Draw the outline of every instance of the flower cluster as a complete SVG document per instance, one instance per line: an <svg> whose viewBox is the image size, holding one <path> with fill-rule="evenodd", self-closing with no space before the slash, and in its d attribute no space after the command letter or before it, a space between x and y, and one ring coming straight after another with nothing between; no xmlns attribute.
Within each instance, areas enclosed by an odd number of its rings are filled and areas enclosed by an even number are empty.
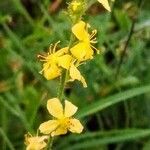
<svg viewBox="0 0 150 150"><path fill-rule="evenodd" d="M61 76L63 68L69 72L69 77L68 81L71 81L78 80L82 82L84 87L87 87L87 85L84 78L81 74L77 68L78 66L87 60L93 58L94 50L98 51L92 44L96 43L96 39L95 36L97 32L96 30L93 30L91 34L89 34L88 30L90 27L90 25L85 23L84 21L79 21L79 22L75 24L72 28L72 32L78 41L75 41L76 44L69 48L70 47L65 47L61 49L56 51L56 48L59 42L57 42L52 48L52 45L50 46L49 51L46 56L42 55L39 55L39 58L44 62L42 71L41 72L47 80L50 80L58 77Z"/></svg>
<svg viewBox="0 0 150 150"><path fill-rule="evenodd" d="M98 49L94 47L94 44L97 43L95 35L97 34L97 30L91 30L91 26L87 23L82 20L81 21L81 17L85 10L83 12L83 5L86 3L82 0L73 0L69 7L72 16L74 13L75 17L73 18L80 18L76 20L76 23L72 26L71 30L73 38L74 36L72 43L65 47L59 49L58 47L59 41L55 44L50 46L47 54L43 55L38 55L39 59L43 62L43 68L40 72L47 80L51 80L58 77L62 77L65 71L65 80L63 86L64 86L66 82L77 80L83 84L83 87L87 87L86 81L78 69L80 65L85 63L88 60L93 59L95 52L99 53ZM58 96L58 97L47 100L47 108L48 112L52 115L52 119L43 123L39 126L39 130L41 134L45 134L42 136L33 136L28 133L25 137L25 143L27 146L26 150L41 150L46 148L47 144L46 140L55 136L66 134L69 131L73 133L80 133L83 131L83 127L79 120L74 118L73 116L77 111L78 108L68 100L64 100L62 103L62 98ZM98 0L109 12L110 8L107 0Z"/></svg>

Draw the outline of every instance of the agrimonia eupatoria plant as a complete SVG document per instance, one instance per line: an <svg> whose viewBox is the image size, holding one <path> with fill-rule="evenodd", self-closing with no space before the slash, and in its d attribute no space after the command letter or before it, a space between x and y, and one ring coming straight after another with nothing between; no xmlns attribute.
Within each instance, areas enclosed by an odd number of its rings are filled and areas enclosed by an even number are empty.
<svg viewBox="0 0 150 150"><path fill-rule="evenodd" d="M83 14L84 15L87 8L87 0L72 0L68 5L68 14L71 19L72 23L70 41L70 43L61 49L57 49L59 41L53 45L51 44L46 55L40 55L38 56L41 62L43 62L43 67L40 72L47 80L51 80L60 77L60 86L58 89L58 95L54 98L49 99L47 102L47 108L48 112L52 115L52 119L40 124L39 129L40 135L33 136L29 133L25 135L25 142L27 150L35 150L52 149L53 139L54 136L63 135L69 131L73 133L81 133L83 130L83 126L79 120L72 116L77 112L78 107L73 104L69 101L64 99L63 94L65 86L67 82L72 82L76 80L80 81L83 85L83 87L87 87L87 84L84 78L78 69L78 67L88 60L93 59L95 50L98 54L99 53L98 49L94 47L94 44L97 43L95 35L96 37L97 30L93 30L89 33L91 26L82 19ZM110 7L108 1L109 0L97 0L109 11L110 11Z"/></svg>

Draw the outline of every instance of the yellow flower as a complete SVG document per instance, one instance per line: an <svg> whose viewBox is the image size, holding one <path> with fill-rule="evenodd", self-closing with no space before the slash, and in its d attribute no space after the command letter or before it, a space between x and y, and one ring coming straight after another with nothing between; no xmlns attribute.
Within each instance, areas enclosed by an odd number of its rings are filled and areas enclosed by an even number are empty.
<svg viewBox="0 0 150 150"><path fill-rule="evenodd" d="M39 55L39 59L40 57L42 62L43 61L44 62L42 71L39 73L42 73L47 80L50 80L55 78L61 75L62 69L65 69L69 71L71 79L70 81L78 80L82 82L84 87L87 87L85 80L73 63L74 61L75 63L75 58L68 54L68 47L63 48L57 51L56 50L56 49L58 42L53 46L55 47L50 46L49 50L49 54L48 52L47 56Z"/></svg>
<svg viewBox="0 0 150 150"><path fill-rule="evenodd" d="M79 60L79 61L83 61L88 59L92 59L93 57L93 53L94 53L93 49L98 50L91 44L96 43L96 38L93 37L96 35L97 31L95 30L93 30L91 35L89 34L87 30L88 30L89 25L82 21L81 21L79 22L72 27L72 31L75 36L76 36L79 41L79 43L72 47L70 50L73 56Z"/></svg>
<svg viewBox="0 0 150 150"><path fill-rule="evenodd" d="M74 1L71 3L73 11L76 11L81 4L81 2Z"/></svg>
<svg viewBox="0 0 150 150"><path fill-rule="evenodd" d="M34 137L30 134L26 134L25 137L25 143L27 147L26 146L26 150L43 150L46 146L47 145L45 141L46 140L48 139L48 136L34 136Z"/></svg>
<svg viewBox="0 0 150 150"><path fill-rule="evenodd" d="M66 100L65 101L65 106L63 111L63 107L58 98L53 98L49 100L48 100L47 104L47 108L49 112L55 119L45 122L40 125L39 130L44 134L51 134L51 136L54 136L66 134L68 130L74 133L81 133L83 129L83 127L79 120L72 118L72 116L76 113L77 109L77 107L70 102Z"/></svg>
<svg viewBox="0 0 150 150"><path fill-rule="evenodd" d="M39 55L39 56L43 62L44 62L42 71L41 72L47 80L50 80L55 78L61 75L62 68L65 69L69 69L71 60L72 60L72 58L68 53L67 55L68 51L68 47L63 48L57 51L56 50L57 44L60 42L58 42L53 46L55 47L50 46L49 50L49 54L48 52L47 56Z"/></svg>
<svg viewBox="0 0 150 150"><path fill-rule="evenodd" d="M106 9L110 12L111 10L110 6L108 2L108 0L98 0L98 2L100 2L104 7Z"/></svg>

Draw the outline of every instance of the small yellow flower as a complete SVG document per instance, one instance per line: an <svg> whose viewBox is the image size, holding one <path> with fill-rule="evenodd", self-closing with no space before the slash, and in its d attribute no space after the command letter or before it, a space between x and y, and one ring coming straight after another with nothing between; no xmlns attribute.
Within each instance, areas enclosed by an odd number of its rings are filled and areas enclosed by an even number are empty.
<svg viewBox="0 0 150 150"><path fill-rule="evenodd" d="M45 141L46 140L48 139L48 136L33 136L30 134L26 134L25 137L25 143L27 147L26 146L26 150L43 150L46 146L47 145Z"/></svg>
<svg viewBox="0 0 150 150"><path fill-rule="evenodd" d="M81 2L74 1L71 3L73 11L76 11L81 4Z"/></svg>
<svg viewBox="0 0 150 150"><path fill-rule="evenodd" d="M39 56L43 62L44 62L42 71L41 72L47 80L50 80L55 78L61 75L62 68L68 70L70 66L70 61L71 63L72 58L68 53L67 55L68 51L68 47L63 48L57 51L56 50L56 49L58 42L53 46L55 47L50 46L49 50L49 54L48 52L47 56L39 55Z"/></svg>
<svg viewBox="0 0 150 150"><path fill-rule="evenodd" d="M93 37L96 35L97 31L95 30L93 30L91 35L89 34L87 30L88 30L89 25L82 21L81 21L79 22L72 27L72 31L75 36L76 36L79 41L79 43L72 47L70 50L73 56L79 60L79 61L83 61L88 59L92 59L93 57L93 53L94 53L93 49L98 50L91 44L96 43L96 38Z"/></svg>
<svg viewBox="0 0 150 150"><path fill-rule="evenodd" d="M39 130L44 134L51 134L51 136L54 136L66 134L68 130L74 133L81 133L83 129L83 127L79 120L72 118L72 116L76 113L77 109L77 107L70 102L66 100L65 101L65 106L63 111L63 107L58 98L53 98L49 100L48 100L47 104L47 108L49 112L55 119L45 122L40 125Z"/></svg>
<svg viewBox="0 0 150 150"><path fill-rule="evenodd" d="M110 12L111 12L111 10L110 6L108 2L108 0L98 0L98 2L100 2L104 7L104 8ZM114 0L112 0L112 1L113 1Z"/></svg>

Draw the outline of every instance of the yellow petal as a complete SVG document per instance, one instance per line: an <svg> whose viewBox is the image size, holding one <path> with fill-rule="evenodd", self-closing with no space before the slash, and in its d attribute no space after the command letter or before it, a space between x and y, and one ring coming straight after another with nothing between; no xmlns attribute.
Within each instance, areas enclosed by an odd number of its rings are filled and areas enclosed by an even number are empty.
<svg viewBox="0 0 150 150"><path fill-rule="evenodd" d="M73 56L75 57L80 61L82 61L84 58L86 54L86 46L84 42L79 42L77 45L73 46L70 50Z"/></svg>
<svg viewBox="0 0 150 150"><path fill-rule="evenodd" d="M56 52L55 53L56 56L61 56L67 53L69 48L70 47L67 47L63 48L59 50Z"/></svg>
<svg viewBox="0 0 150 150"><path fill-rule="evenodd" d="M82 82L83 86L83 87L87 87L87 86L86 82L84 78L80 73L78 69L76 68L74 64L72 64L70 68L70 76L73 81L76 80L78 80Z"/></svg>
<svg viewBox="0 0 150 150"><path fill-rule="evenodd" d="M84 58L84 60L92 59L93 57L94 52L90 45L90 43L86 45L86 54Z"/></svg>
<svg viewBox="0 0 150 150"><path fill-rule="evenodd" d="M111 9L109 5L108 0L98 0L104 7L106 9L107 9L110 13Z"/></svg>
<svg viewBox="0 0 150 150"><path fill-rule="evenodd" d="M69 130L74 133L81 133L83 131L83 127L79 120L77 119L70 119L70 123Z"/></svg>
<svg viewBox="0 0 150 150"><path fill-rule="evenodd" d="M39 127L40 132L44 134L49 134L53 132L55 130L57 130L55 129L59 126L59 122L56 120L49 120L49 121L42 123Z"/></svg>
<svg viewBox="0 0 150 150"><path fill-rule="evenodd" d="M61 127L62 126L58 127L54 132L51 133L52 138L54 136L63 135L67 133L67 128Z"/></svg>
<svg viewBox="0 0 150 150"><path fill-rule="evenodd" d="M75 36L81 41L87 38L89 38L89 36L86 30L85 31L86 23L82 21L79 22L72 27L72 31Z"/></svg>
<svg viewBox="0 0 150 150"><path fill-rule="evenodd" d="M31 144L27 146L26 150L43 150L43 148L44 148L48 145L44 142L40 142L42 143L31 143Z"/></svg>
<svg viewBox="0 0 150 150"><path fill-rule="evenodd" d="M58 58L58 65L62 67L63 67L63 68L68 70L70 66L70 61L71 63L72 57L70 55L66 54L67 55L64 55Z"/></svg>
<svg viewBox="0 0 150 150"><path fill-rule="evenodd" d="M51 98L53 99L49 99L47 102L47 108L50 114L56 118L61 119L63 116L63 107L59 99L57 98Z"/></svg>
<svg viewBox="0 0 150 150"><path fill-rule="evenodd" d="M41 142L48 139L50 137L48 136L39 136L38 139L39 142Z"/></svg>
<svg viewBox="0 0 150 150"><path fill-rule="evenodd" d="M55 65L51 65L48 63L44 63L43 68L43 74L46 79L49 80L56 78L56 77L60 76L61 72L61 69Z"/></svg>
<svg viewBox="0 0 150 150"><path fill-rule="evenodd" d="M69 117L73 116L76 112L78 108L70 102L66 100L65 101L65 106L64 115L65 117Z"/></svg>

